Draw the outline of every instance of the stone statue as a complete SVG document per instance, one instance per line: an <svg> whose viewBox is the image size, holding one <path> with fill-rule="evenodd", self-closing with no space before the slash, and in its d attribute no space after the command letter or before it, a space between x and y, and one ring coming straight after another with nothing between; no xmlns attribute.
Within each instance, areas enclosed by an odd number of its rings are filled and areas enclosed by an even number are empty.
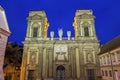
<svg viewBox="0 0 120 80"><path fill-rule="evenodd" d="M71 32L72 31L67 31L68 40L70 40Z"/></svg>
<svg viewBox="0 0 120 80"><path fill-rule="evenodd" d="M59 36L59 39L62 40L63 30L61 29L60 28L58 32Z"/></svg>
<svg viewBox="0 0 120 80"><path fill-rule="evenodd" d="M54 36L54 32L52 31L50 32L51 40L53 40Z"/></svg>
<svg viewBox="0 0 120 80"><path fill-rule="evenodd" d="M35 58L36 52L34 51L31 52L31 58L30 56L31 62L29 63L34 64L35 62Z"/></svg>
<svg viewBox="0 0 120 80"><path fill-rule="evenodd" d="M88 62L92 62L92 54L88 53L87 56L87 58Z"/></svg>

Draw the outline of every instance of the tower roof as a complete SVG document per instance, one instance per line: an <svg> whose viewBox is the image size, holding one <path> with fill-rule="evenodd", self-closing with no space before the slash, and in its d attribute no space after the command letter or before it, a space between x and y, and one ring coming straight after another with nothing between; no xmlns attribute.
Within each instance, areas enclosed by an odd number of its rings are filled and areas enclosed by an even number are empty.
<svg viewBox="0 0 120 80"><path fill-rule="evenodd" d="M44 11L40 10L41 11L31 11L29 12L29 16L32 16L38 14L36 15L42 16L46 16L46 13Z"/></svg>
<svg viewBox="0 0 120 80"><path fill-rule="evenodd" d="M77 10L76 12L76 16L86 14L92 15L93 14L92 10Z"/></svg>
<svg viewBox="0 0 120 80"><path fill-rule="evenodd" d="M4 9L0 6L0 28L1 28L6 31L9 32L10 32L7 21L5 14L5 13Z"/></svg>

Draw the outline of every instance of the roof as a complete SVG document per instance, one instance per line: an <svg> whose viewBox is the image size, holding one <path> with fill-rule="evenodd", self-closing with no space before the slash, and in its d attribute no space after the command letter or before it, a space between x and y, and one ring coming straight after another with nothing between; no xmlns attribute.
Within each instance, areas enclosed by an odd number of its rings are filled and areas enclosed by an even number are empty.
<svg viewBox="0 0 120 80"><path fill-rule="evenodd" d="M5 13L4 9L0 6L0 28L1 28L6 31L9 32L10 32L7 21L5 14Z"/></svg>
<svg viewBox="0 0 120 80"><path fill-rule="evenodd" d="M116 37L107 43L101 46L101 53L100 51L99 55L112 50L118 47L120 47L120 35Z"/></svg>

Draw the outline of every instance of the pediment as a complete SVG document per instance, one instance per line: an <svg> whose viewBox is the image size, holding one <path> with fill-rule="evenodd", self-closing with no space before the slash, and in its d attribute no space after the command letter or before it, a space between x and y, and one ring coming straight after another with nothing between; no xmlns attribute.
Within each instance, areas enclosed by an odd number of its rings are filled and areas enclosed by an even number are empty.
<svg viewBox="0 0 120 80"><path fill-rule="evenodd" d="M84 19L85 18L86 19L93 18L93 16L89 14L81 14L83 15L79 15L78 17Z"/></svg>
<svg viewBox="0 0 120 80"><path fill-rule="evenodd" d="M39 20L43 19L43 17L39 15L35 14L35 15L29 17L28 19L35 20Z"/></svg>
<svg viewBox="0 0 120 80"><path fill-rule="evenodd" d="M88 63L84 65L86 65L86 67L94 67L96 65L93 63Z"/></svg>

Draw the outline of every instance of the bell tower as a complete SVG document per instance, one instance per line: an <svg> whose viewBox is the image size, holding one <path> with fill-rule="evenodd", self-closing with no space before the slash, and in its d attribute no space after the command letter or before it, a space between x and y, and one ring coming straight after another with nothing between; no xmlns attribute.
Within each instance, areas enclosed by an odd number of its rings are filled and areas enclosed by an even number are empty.
<svg viewBox="0 0 120 80"><path fill-rule="evenodd" d="M28 22L28 26L27 30L26 39L24 40L46 40L47 36L47 32L49 24L47 19L46 16L45 12L43 11L32 11L29 13L29 17L27 18Z"/></svg>
<svg viewBox="0 0 120 80"><path fill-rule="evenodd" d="M87 39L97 39L95 30L94 23L95 16L93 14L92 10L77 10L75 15L73 24L75 32L75 39L77 40L79 40L84 39L82 40Z"/></svg>

